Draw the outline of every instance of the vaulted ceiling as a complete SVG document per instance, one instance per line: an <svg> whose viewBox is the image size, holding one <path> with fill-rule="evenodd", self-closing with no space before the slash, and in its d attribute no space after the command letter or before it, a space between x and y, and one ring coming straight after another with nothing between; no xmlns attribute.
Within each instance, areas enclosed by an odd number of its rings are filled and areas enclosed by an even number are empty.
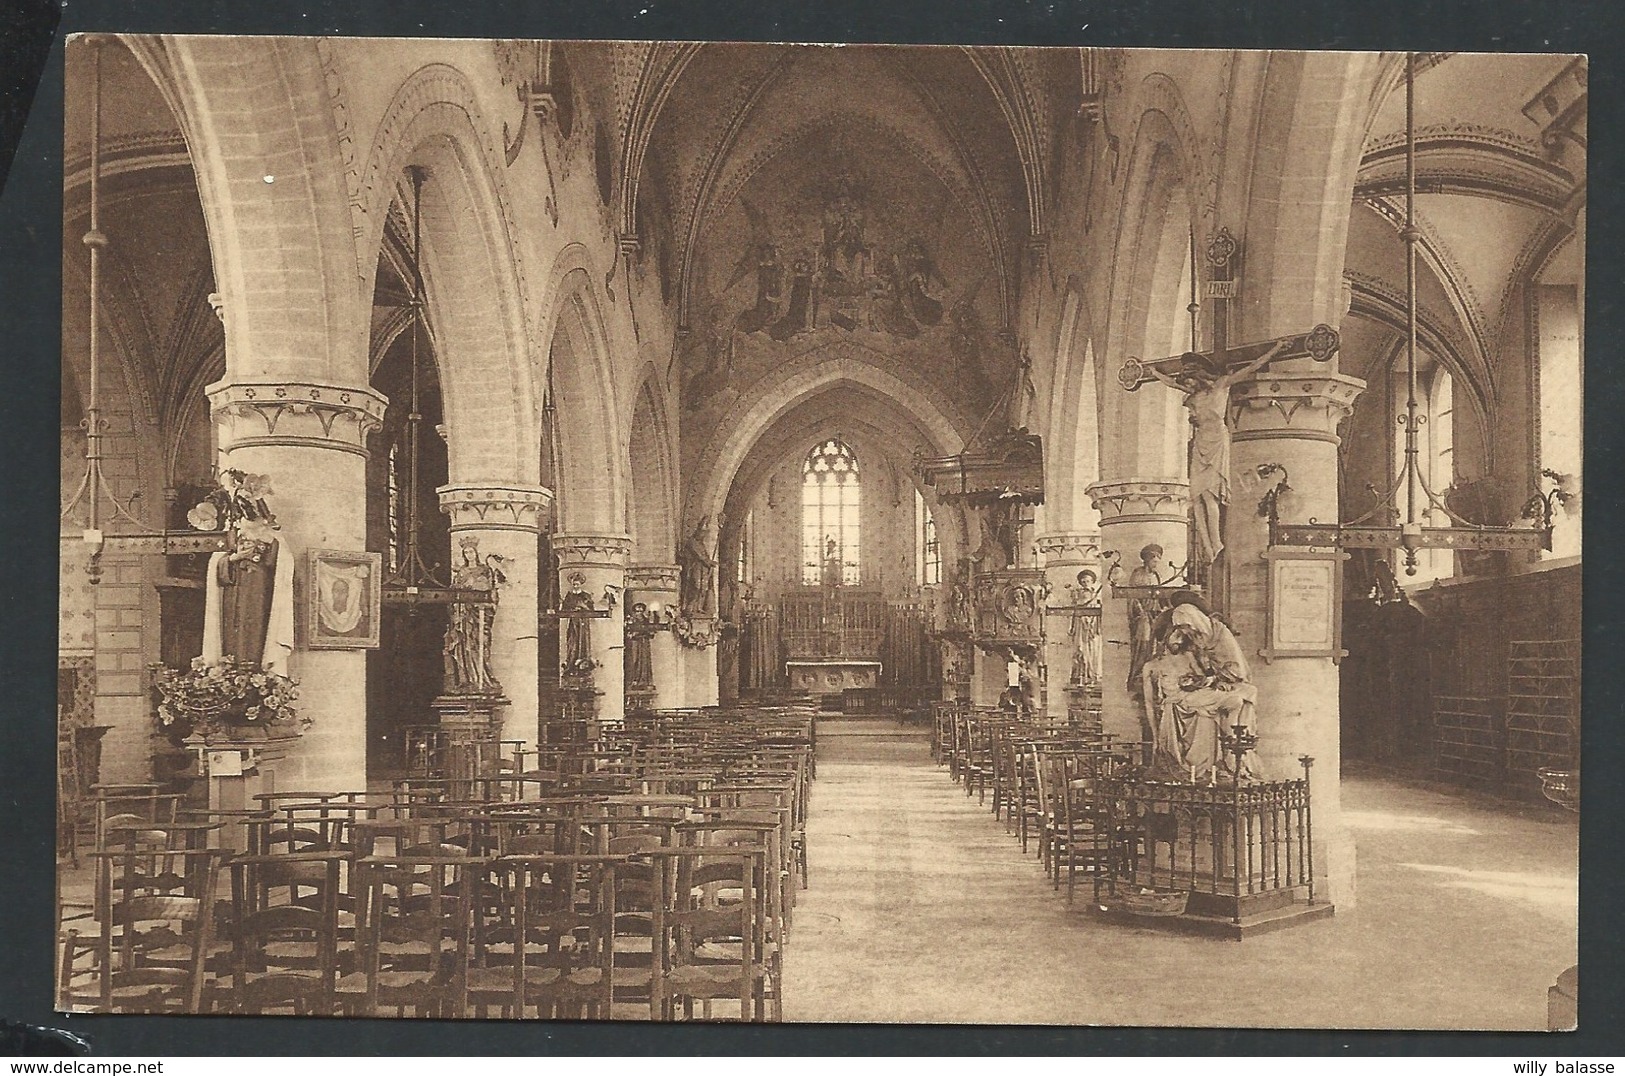
<svg viewBox="0 0 1625 1076"><path fill-rule="evenodd" d="M1481 393L1492 392L1515 284L1571 235L1584 200L1584 62L1570 57L1534 55L1432 54L1420 61L1414 95L1417 171L1416 219L1421 232L1419 297L1423 330ZM1395 59L1393 87L1373 117L1358 178L1347 265L1360 304L1390 305L1404 296L1404 247L1398 233L1404 222L1406 105L1399 58ZM1578 111L1564 117L1565 106L1579 101Z"/></svg>
<svg viewBox="0 0 1625 1076"><path fill-rule="evenodd" d="M633 208L626 227L659 256L674 285L684 387L685 453L698 452L720 416L775 370L811 356L869 362L918 377L942 407L978 420L1015 371L1015 346L1010 334L1023 260L1048 219L1050 172L1066 100L1077 100L1078 50L1043 50L714 44L655 47L645 59L627 122L621 195Z"/></svg>

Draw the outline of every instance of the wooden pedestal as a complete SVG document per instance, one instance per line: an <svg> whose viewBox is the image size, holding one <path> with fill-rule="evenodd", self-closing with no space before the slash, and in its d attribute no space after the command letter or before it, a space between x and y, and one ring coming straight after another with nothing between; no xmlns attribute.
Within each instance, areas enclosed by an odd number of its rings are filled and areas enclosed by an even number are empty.
<svg viewBox="0 0 1625 1076"><path fill-rule="evenodd" d="M300 736L289 735L258 738L189 738L187 744L199 756L199 771L206 776L210 814L228 819L260 808L255 796L278 791L278 768ZM238 853L247 851L246 836L241 827L227 824L210 839L212 845Z"/></svg>

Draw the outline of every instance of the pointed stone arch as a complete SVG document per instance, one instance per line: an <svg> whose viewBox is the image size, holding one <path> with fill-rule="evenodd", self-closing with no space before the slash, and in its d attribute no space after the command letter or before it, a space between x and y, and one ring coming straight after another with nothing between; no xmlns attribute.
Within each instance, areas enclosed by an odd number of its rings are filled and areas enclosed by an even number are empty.
<svg viewBox="0 0 1625 1076"><path fill-rule="evenodd" d="M528 484L537 481L540 457L528 448L539 438L540 394L534 377L527 292L500 156L492 144L466 78L449 65L431 63L403 81L379 127L359 195L358 229L365 253L361 263L364 291L370 296L384 239L384 225L392 201L410 207L413 197L406 169L422 169L422 272L446 418L450 480L456 484L500 479Z"/></svg>
<svg viewBox="0 0 1625 1076"><path fill-rule="evenodd" d="M146 70L169 105L185 137L204 213L217 289L223 300L228 379L253 379L268 373L340 384L365 384L367 322L355 276L354 245L344 173L320 59L313 38L270 38L248 43L239 37L121 37Z"/></svg>
<svg viewBox="0 0 1625 1076"><path fill-rule="evenodd" d="M1063 299L1051 385L1049 410L1044 431L1046 498L1044 508L1045 527L1054 531L1081 532L1098 529L1098 513L1084 490L1101 479L1101 387L1087 303L1078 280L1071 281Z"/></svg>
<svg viewBox="0 0 1625 1076"><path fill-rule="evenodd" d="M609 338L595 288L603 275L593 272L584 247L574 243L559 254L548 291L546 368L543 378L554 408L550 418L553 458L557 466L556 529L562 532L624 534L627 526L626 463L628 439L622 435L621 409L613 371Z"/></svg>
<svg viewBox="0 0 1625 1076"><path fill-rule="evenodd" d="M1184 427L1178 395L1161 384L1145 385L1131 395L1118 388L1113 374L1128 358L1161 359L1175 346L1180 317L1186 316L1178 297L1186 284L1191 228L1200 215L1192 159L1172 120L1158 109L1145 111L1137 125L1129 163L1112 262L1112 287L1108 298L1105 346L1097 351L1101 406L1101 472L1112 477L1175 478L1184 476Z"/></svg>
<svg viewBox="0 0 1625 1076"><path fill-rule="evenodd" d="M628 463L628 528L633 540L632 563L669 563L675 555L677 539L678 478L675 465L673 426L659 374L652 364L647 366L637 395L629 428Z"/></svg>

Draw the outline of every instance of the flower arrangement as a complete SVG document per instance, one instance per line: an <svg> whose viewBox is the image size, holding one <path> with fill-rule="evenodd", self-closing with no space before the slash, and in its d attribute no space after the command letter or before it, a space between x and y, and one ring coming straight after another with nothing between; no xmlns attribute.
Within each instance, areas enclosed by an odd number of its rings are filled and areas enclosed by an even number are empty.
<svg viewBox="0 0 1625 1076"><path fill-rule="evenodd" d="M313 719L299 714L294 702L298 699L298 681L281 674L262 670L258 665L227 656L212 664L195 657L189 669L179 670L157 663L149 665L158 731L177 743L190 735L229 736L247 729L301 730L311 725Z"/></svg>
<svg viewBox="0 0 1625 1076"><path fill-rule="evenodd" d="M561 664L561 671L565 674L585 675L590 673L595 669L602 667L602 662L589 658L581 658L571 661L567 661Z"/></svg>
<svg viewBox="0 0 1625 1076"><path fill-rule="evenodd" d="M236 468L219 472L217 486L188 512L187 519L193 528L204 531L231 530L257 539L264 530L274 530L278 525L264 498L272 492L269 476L246 473Z"/></svg>

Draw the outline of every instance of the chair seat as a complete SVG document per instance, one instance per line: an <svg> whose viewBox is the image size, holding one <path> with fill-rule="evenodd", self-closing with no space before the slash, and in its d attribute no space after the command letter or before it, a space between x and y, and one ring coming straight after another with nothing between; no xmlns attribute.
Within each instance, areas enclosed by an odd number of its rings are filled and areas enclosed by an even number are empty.
<svg viewBox="0 0 1625 1076"><path fill-rule="evenodd" d="M669 969L664 976L666 986L675 992L690 993L714 986L737 984L741 977L739 963L727 965L711 965L685 964ZM750 979L762 979L767 975L765 965L755 964L746 969Z"/></svg>
<svg viewBox="0 0 1625 1076"><path fill-rule="evenodd" d="M466 984L469 994L474 997L497 994L511 994L514 987L513 967L491 966L470 967L466 974Z"/></svg>

